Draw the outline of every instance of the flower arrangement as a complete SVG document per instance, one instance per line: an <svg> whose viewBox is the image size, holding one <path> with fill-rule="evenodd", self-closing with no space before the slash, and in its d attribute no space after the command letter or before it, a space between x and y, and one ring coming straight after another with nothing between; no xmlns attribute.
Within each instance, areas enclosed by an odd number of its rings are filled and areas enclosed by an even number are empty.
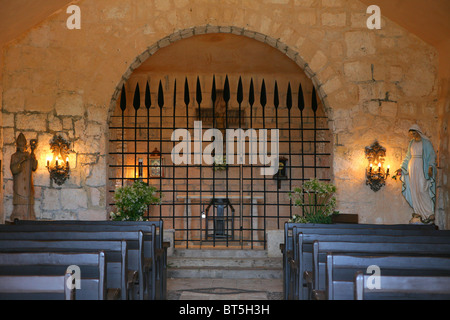
<svg viewBox="0 0 450 320"><path fill-rule="evenodd" d="M225 170L227 169L226 156L215 156L214 159L213 167L215 171L221 170Z"/></svg>
<svg viewBox="0 0 450 320"><path fill-rule="evenodd" d="M160 204L160 200L161 192L154 187L148 185L140 180L136 180L132 185L128 186L119 187L114 194L115 205L117 208L117 213L111 212L110 215L112 220L117 221L144 221L143 216L149 205L156 204Z"/></svg>
<svg viewBox="0 0 450 320"><path fill-rule="evenodd" d="M301 223L308 223L331 224L333 215L339 214L339 212L335 211L336 205L336 199L334 195L336 191L336 187L330 183L322 182L316 179L312 179L304 183L303 188L294 188L293 192L289 192L289 196L294 200L294 205L297 206L302 207L303 211L303 215L294 215L288 222Z"/></svg>

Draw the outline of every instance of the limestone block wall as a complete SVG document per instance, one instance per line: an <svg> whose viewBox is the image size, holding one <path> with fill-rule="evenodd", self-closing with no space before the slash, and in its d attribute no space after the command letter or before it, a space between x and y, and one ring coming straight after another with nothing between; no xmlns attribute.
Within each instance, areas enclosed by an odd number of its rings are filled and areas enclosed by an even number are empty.
<svg viewBox="0 0 450 320"><path fill-rule="evenodd" d="M254 38L278 49L296 62L314 82L329 118L334 140L333 179L338 188L338 202L340 212L359 213L361 223L407 223L412 212L400 193L401 185L391 180L376 194L365 185L364 169L367 164L364 158L364 148L377 140L387 149L387 162L394 168L399 166L405 154L408 141L407 130L411 124L418 123L430 138L436 148L441 145L439 138L437 103L437 75L438 61L436 50L387 19L383 19L382 30L368 30L366 26L366 6L355 0L230 0L219 1L195 0L137 0L132 2L115 0L81 0L73 2L80 6L82 15L81 30L67 30L66 25L67 15L63 9L10 44L4 51L2 115L3 131L4 219L11 215L12 187L9 159L14 150L14 137L23 131L27 138L39 138L38 158L41 163L35 176L36 192L36 211L39 218L102 219L106 217L105 193L107 165L106 161L109 118L115 107L122 85L142 62L158 50L180 39L204 33L225 32ZM73 165L71 179L60 188L52 184L43 165L48 149L48 142L55 133L61 133L72 143L70 161Z"/></svg>

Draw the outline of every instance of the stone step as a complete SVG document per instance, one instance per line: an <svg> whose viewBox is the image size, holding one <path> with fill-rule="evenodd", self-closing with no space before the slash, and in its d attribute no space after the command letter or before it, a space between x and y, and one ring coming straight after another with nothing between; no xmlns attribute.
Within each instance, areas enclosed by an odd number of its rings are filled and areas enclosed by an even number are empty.
<svg viewBox="0 0 450 320"><path fill-rule="evenodd" d="M268 256L266 250L252 250L230 249L175 249L173 253L172 257L176 257L207 258L256 258L264 258Z"/></svg>
<svg viewBox="0 0 450 320"><path fill-rule="evenodd" d="M234 250L230 249L224 250L209 250L177 249L172 256L168 257L168 274L169 278L202 278L211 279L215 278L232 279L282 279L282 258L268 258L266 250Z"/></svg>
<svg viewBox="0 0 450 320"><path fill-rule="evenodd" d="M274 268L278 268L282 269L282 258L247 257L249 258L243 257L244 258L239 257L235 258L225 257L210 258L200 257L199 258L193 257L172 257L168 259L168 261L171 268L192 267L240 267L244 268L259 267Z"/></svg>
<svg viewBox="0 0 450 320"><path fill-rule="evenodd" d="M239 267L235 268L231 267L186 267L172 268L168 267L168 278L190 278L213 279L282 279L283 273L281 269L277 268L255 267L248 268L246 267Z"/></svg>

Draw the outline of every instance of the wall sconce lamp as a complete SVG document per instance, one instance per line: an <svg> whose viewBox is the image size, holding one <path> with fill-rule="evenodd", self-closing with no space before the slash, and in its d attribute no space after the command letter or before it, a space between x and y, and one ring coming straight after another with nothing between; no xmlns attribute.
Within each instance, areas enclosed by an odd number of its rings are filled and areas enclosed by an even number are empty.
<svg viewBox="0 0 450 320"><path fill-rule="evenodd" d="M370 146L365 148L365 154L369 164L366 170L366 185L369 185L371 189L375 192L379 191L385 184L387 178L390 174L390 166L387 166L386 172L384 169L384 165L386 153L386 149L376 142Z"/></svg>
<svg viewBox="0 0 450 320"><path fill-rule="evenodd" d="M54 181L59 186L63 184L70 176L70 170L68 152L69 154L69 143L65 139L60 136L55 136L50 142L50 147L53 155L48 157L47 158L47 168L50 174L50 179Z"/></svg>

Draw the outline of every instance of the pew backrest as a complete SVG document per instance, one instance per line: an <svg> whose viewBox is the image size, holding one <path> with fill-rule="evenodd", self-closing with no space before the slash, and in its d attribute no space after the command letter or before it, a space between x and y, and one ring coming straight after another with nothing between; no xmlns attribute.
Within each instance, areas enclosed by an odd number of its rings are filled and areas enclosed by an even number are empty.
<svg viewBox="0 0 450 320"><path fill-rule="evenodd" d="M450 236L450 231L438 231L434 226L416 225L383 225L361 224L350 225L348 224L329 224L331 225L317 224L285 223L284 230L284 243L280 246L283 256L283 288L285 299L292 299L296 294L296 290L295 286L298 281L295 278L295 270L292 270L292 266L296 267L298 262L298 256L296 256L297 236L299 233L308 234L326 234L330 235L351 234L393 235L407 235ZM290 263L293 259L294 263Z"/></svg>
<svg viewBox="0 0 450 320"><path fill-rule="evenodd" d="M16 220L15 225L19 226L34 225L38 226L49 225L73 225L88 226L109 227L134 226L155 226L156 233L155 237L158 248L162 248L164 239L164 224L163 220L151 221L113 221L107 220L103 221L85 220Z"/></svg>
<svg viewBox="0 0 450 320"><path fill-rule="evenodd" d="M395 299L404 300L410 299L429 300L450 300L450 277L428 276L386 276L380 277L380 283L379 287L372 288L371 277L360 272L358 272L355 277L355 296L356 300L391 300Z"/></svg>
<svg viewBox="0 0 450 320"><path fill-rule="evenodd" d="M318 290L325 290L325 264L321 267L318 265L322 255L322 261L326 260L326 255L331 253L336 254L375 255L393 255L416 256L427 256L450 257L450 243L444 243L439 244L433 243L422 243L400 242L327 242L315 241L313 244L313 275L314 273L313 289ZM322 282L320 275L322 274Z"/></svg>
<svg viewBox="0 0 450 320"><path fill-rule="evenodd" d="M292 278L295 278L294 289L295 296L303 294L299 290L303 284L305 272L311 272L314 277L314 289L318 289L318 284L324 287L324 278L325 258L324 254L320 255L322 259L313 256L313 244L315 241L322 242L346 242L365 243L369 242L378 243L423 243L450 244L450 237L440 236L441 237L429 236L408 236L410 235L400 236L389 233L382 235L360 234L337 234L333 235L325 234L307 234L299 233L297 236L296 247L294 251L293 260L296 263L291 263L293 266L291 271L298 274Z"/></svg>
<svg viewBox="0 0 450 320"><path fill-rule="evenodd" d="M154 257L154 242L152 242L153 245L149 248L144 247L144 234L140 231L104 231L98 232L90 231L66 231L32 232L0 232L0 240L82 240L90 240L94 241L99 240L123 240L127 242L128 258L128 268L135 270L138 274L139 280L140 292L144 292L144 272L145 268L144 263L144 252L150 251L150 252ZM151 237L155 234L147 236ZM153 264L155 259L152 259ZM151 276L155 277L153 273Z"/></svg>
<svg viewBox="0 0 450 320"><path fill-rule="evenodd" d="M326 266L326 298L329 300L354 300L354 278L357 272L361 272L375 276L389 276L393 275L412 276L450 276L450 258L415 256L358 256L344 255L328 254Z"/></svg>
<svg viewBox="0 0 450 320"><path fill-rule="evenodd" d="M71 268L77 268L80 273L77 276L76 281L80 281L78 294L85 299L104 300L106 296L106 265L104 252L101 251L97 253L65 253L43 252L11 253L0 253L0 274L5 275L16 275L20 276L31 275L37 276L44 275L57 275L72 271ZM82 276L86 272L89 276Z"/></svg>
<svg viewBox="0 0 450 320"><path fill-rule="evenodd" d="M75 300L76 295L74 287L66 286L71 276L70 272L60 276L8 276L0 275L0 299L12 300L14 295L18 294L20 295L18 299L23 300L21 299L33 300L37 295L44 294L60 294L64 300ZM48 295L44 299L50 299Z"/></svg>
<svg viewBox="0 0 450 320"><path fill-rule="evenodd" d="M102 251L105 256L106 264L106 289L120 289L122 299L127 299L128 267L128 257L127 242L123 240L103 240L105 241L96 240L17 240L13 241L9 240L0 240L0 253L19 253L23 252L36 253L44 252L55 253L94 253Z"/></svg>

